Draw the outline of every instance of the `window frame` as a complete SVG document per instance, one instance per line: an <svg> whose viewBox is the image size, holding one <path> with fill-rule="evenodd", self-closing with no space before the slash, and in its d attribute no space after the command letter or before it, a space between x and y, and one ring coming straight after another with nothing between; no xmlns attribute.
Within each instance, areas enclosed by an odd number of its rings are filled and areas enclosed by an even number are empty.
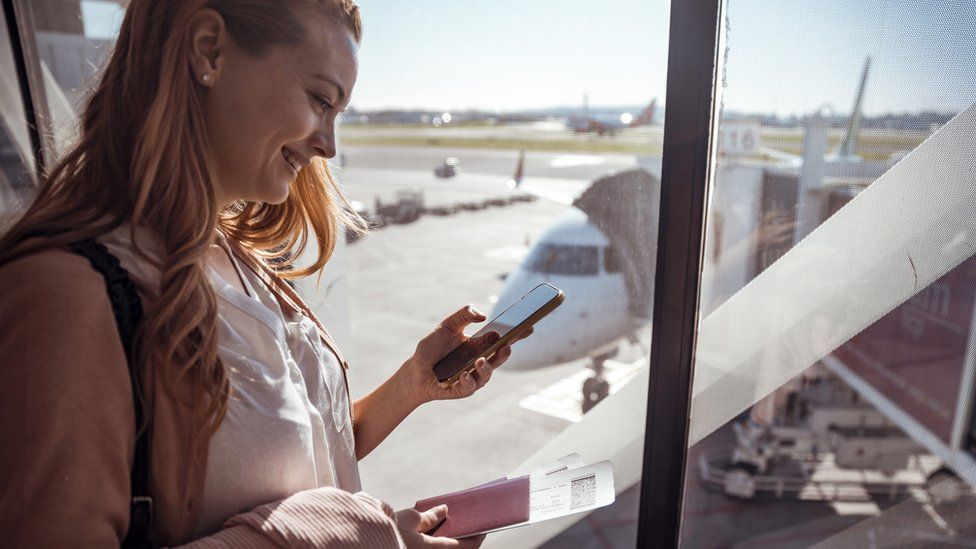
<svg viewBox="0 0 976 549"><path fill-rule="evenodd" d="M717 76L719 24L723 7L723 0L687 0L671 2L664 138L660 200L660 210L649 377L637 542L637 547L678 547L689 424L695 346L697 334L700 285L714 120Z"/></svg>
<svg viewBox="0 0 976 549"><path fill-rule="evenodd" d="M24 105L34 160L35 175L34 180L38 185L45 168L45 159L53 148L43 136L51 133L47 131L42 133L39 120L46 119L46 102L44 97L43 82L39 77L40 73L35 46L31 38L31 21L29 9L25 9L17 0L2 0L4 15L6 19L8 35L16 69L21 98Z"/></svg>

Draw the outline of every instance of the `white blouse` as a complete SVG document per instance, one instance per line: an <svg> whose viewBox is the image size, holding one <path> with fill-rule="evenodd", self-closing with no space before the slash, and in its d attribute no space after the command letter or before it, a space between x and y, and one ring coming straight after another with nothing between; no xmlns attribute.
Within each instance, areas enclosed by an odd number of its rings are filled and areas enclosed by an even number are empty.
<svg viewBox="0 0 976 549"><path fill-rule="evenodd" d="M222 523L233 515L312 487L333 486L353 493L361 489L350 414L350 402L343 370L337 356L322 342L312 320L288 308L282 309L273 293L248 266L237 261L221 234L218 239L245 284L246 294L223 279L212 266L207 268L218 299L218 354L229 374L232 393L225 417L210 442L200 519L193 537L207 535L219 529ZM129 226L125 224L100 239L129 272L140 291L158 292L158 271L133 253L129 237ZM137 237L148 254L159 249L149 231L139 230Z"/></svg>

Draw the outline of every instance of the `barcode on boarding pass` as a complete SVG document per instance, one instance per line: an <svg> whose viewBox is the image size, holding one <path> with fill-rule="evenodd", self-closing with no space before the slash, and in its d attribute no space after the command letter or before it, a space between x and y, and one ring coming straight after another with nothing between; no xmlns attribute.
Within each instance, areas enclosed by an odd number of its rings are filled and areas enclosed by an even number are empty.
<svg viewBox="0 0 976 549"><path fill-rule="evenodd" d="M570 508L573 509L586 506L593 505L595 501L596 489L596 481L595 474L571 480L571 501Z"/></svg>

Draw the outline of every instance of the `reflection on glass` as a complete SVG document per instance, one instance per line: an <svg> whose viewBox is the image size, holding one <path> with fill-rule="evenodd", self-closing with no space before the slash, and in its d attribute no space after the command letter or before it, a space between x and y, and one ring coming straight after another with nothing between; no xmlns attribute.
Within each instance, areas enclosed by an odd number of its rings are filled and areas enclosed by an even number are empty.
<svg viewBox="0 0 976 549"><path fill-rule="evenodd" d="M958 52L974 50L973 7L951 2L776 3L728 3L723 98L709 208L681 543L688 547L763 546L969 546L976 542L976 463L971 444L976 348L976 260L970 243L974 233L976 96L975 60ZM770 35L740 32L759 27L791 30Z"/></svg>
<svg viewBox="0 0 976 549"><path fill-rule="evenodd" d="M105 0L42 0L25 3L25 8L31 11L31 18L34 23L33 33L44 89L49 129L53 134L55 154L62 155L78 134L77 120L100 69L108 59L124 14L124 2Z"/></svg>
<svg viewBox="0 0 976 549"><path fill-rule="evenodd" d="M7 226L26 205L34 191L34 159L21 94L21 90L9 37L7 33L8 26L4 14L0 14L0 151L0 232L4 231Z"/></svg>

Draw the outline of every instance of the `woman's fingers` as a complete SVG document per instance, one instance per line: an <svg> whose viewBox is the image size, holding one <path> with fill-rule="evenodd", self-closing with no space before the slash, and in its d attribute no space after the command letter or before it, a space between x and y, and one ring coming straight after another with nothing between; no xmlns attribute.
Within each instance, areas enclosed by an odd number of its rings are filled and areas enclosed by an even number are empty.
<svg viewBox="0 0 976 549"><path fill-rule="evenodd" d="M497 351L488 363L491 369L492 370L499 367L507 361L510 357L512 353L512 349L511 345L506 345Z"/></svg>
<svg viewBox="0 0 976 549"><path fill-rule="evenodd" d="M458 381L453 388L458 397L463 397L468 396L477 390L477 383L471 372L465 372L460 377Z"/></svg>
<svg viewBox="0 0 976 549"><path fill-rule="evenodd" d="M463 307L442 321L438 328L446 331L451 334L461 334L469 324L486 320L486 316L472 305L468 305Z"/></svg>
<svg viewBox="0 0 976 549"><path fill-rule="evenodd" d="M476 362L473 370L462 374L459 379L451 389L454 398L463 398L469 396L488 383L492 375L494 369L500 366L508 359L511 354L511 347L507 345L498 350L490 361L480 357Z"/></svg>
<svg viewBox="0 0 976 549"><path fill-rule="evenodd" d="M491 331L471 340L471 344L475 347L476 353L481 354L488 350L493 345L501 339L501 335L497 332Z"/></svg>
<svg viewBox="0 0 976 549"><path fill-rule="evenodd" d="M487 383L491 376L492 369L486 359L482 358L475 363L476 382L478 388L482 387Z"/></svg>
<svg viewBox="0 0 976 549"><path fill-rule="evenodd" d="M447 517L448 511L447 505L440 505L430 509L419 514L418 521L416 527L416 531L422 533L426 533L442 522Z"/></svg>

